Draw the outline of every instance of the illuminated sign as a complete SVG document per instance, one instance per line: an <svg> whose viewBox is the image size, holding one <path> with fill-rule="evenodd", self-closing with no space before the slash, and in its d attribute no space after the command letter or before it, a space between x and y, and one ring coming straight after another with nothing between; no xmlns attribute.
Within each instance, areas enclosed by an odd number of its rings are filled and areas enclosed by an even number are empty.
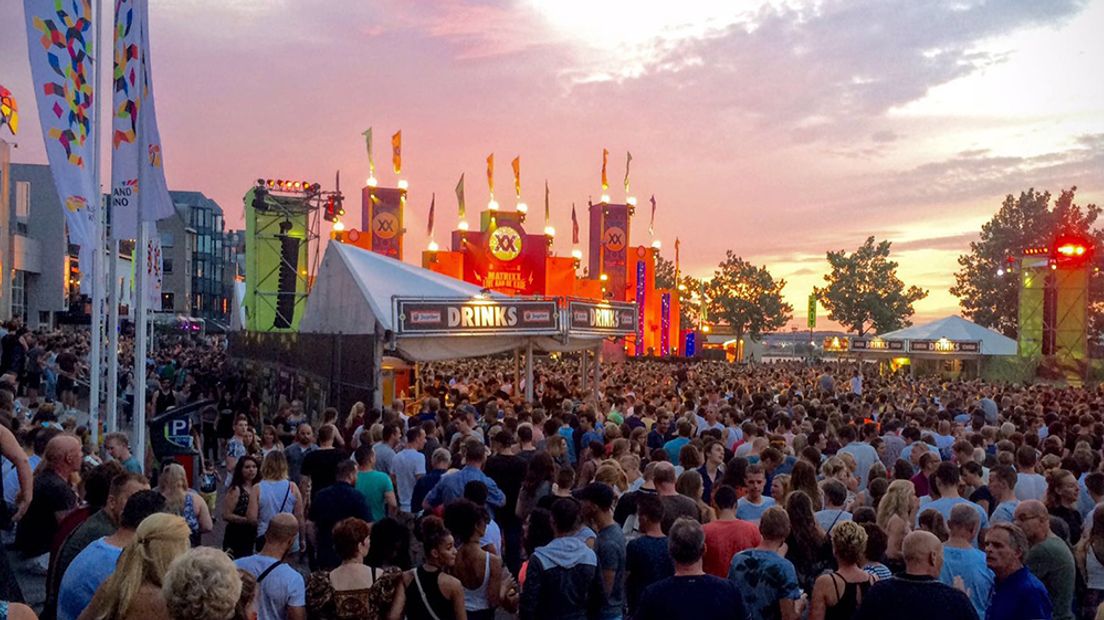
<svg viewBox="0 0 1104 620"><path fill-rule="evenodd" d="M568 330L570 334L579 335L619 336L635 333L638 315L636 304L621 302L593 302L570 300L568 304Z"/></svg>
<svg viewBox="0 0 1104 620"><path fill-rule="evenodd" d="M515 229L509 226L503 226L493 230L488 238L489 249L493 256L499 260L504 262L508 262L514 260L521 254L523 239L521 234Z"/></svg>
<svg viewBox="0 0 1104 620"><path fill-rule="evenodd" d="M949 353L969 353L976 354L980 353L980 341L965 341L951 340L943 338L936 340L909 340L909 351L914 352Z"/></svg>
<svg viewBox="0 0 1104 620"><path fill-rule="evenodd" d="M560 333L559 312L555 300L473 299L430 300L418 299L395 299L394 312L396 333L407 336L428 335L495 335L514 334L537 335L555 335Z"/></svg>
<svg viewBox="0 0 1104 620"><path fill-rule="evenodd" d="M905 342L902 340L886 340L879 338L850 338L850 349L855 350L882 351L892 351L896 352L905 350Z"/></svg>
<svg viewBox="0 0 1104 620"><path fill-rule="evenodd" d="M849 341L845 336L844 338L838 337L826 337L823 342L823 347L826 352L845 352L849 350Z"/></svg>

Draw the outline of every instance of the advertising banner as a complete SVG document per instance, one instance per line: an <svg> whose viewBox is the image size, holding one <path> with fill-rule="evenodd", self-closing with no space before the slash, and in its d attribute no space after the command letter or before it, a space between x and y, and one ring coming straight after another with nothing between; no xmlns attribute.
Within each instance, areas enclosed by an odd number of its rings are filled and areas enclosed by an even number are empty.
<svg viewBox="0 0 1104 620"><path fill-rule="evenodd" d="M362 229L371 233L371 250L402 261L402 242L404 231L403 207L406 199L406 191L398 188L364 187L362 191Z"/></svg>
<svg viewBox="0 0 1104 620"><path fill-rule="evenodd" d="M903 352L905 349L905 341L901 340L886 340L879 338L850 338L850 346L852 350L863 351L888 351Z"/></svg>
<svg viewBox="0 0 1104 620"><path fill-rule="evenodd" d="M569 335L619 336L633 334L636 330L638 312L636 304L620 302L595 302L575 300L568 300L568 331Z"/></svg>
<svg viewBox="0 0 1104 620"><path fill-rule="evenodd" d="M406 299L400 298L395 300L393 309L397 334L408 336L432 336L447 335L466 336L489 335L555 335L560 334L559 311L555 300L469 299L442 300Z"/></svg>
<svg viewBox="0 0 1104 620"><path fill-rule="evenodd" d="M666 356L670 354L670 340L671 302L671 293L663 293L661 299L661 322L660 345L660 356Z"/></svg>
<svg viewBox="0 0 1104 620"><path fill-rule="evenodd" d="M980 353L980 341L962 341L942 339L936 340L909 340L909 352L955 353L971 353L976 354Z"/></svg>
<svg viewBox="0 0 1104 620"><path fill-rule="evenodd" d="M485 288L511 295L540 295L545 293L546 277L547 241L543 235L527 235L519 221L499 216L489 220L486 230L477 232L453 231L453 249L464 253L464 280Z"/></svg>
<svg viewBox="0 0 1104 620"><path fill-rule="evenodd" d="M629 238L629 217L627 205L605 205L600 243L602 273L606 274L607 278L606 285L607 291L612 292L614 300L624 300L626 296L626 287L627 273L626 269Z"/></svg>

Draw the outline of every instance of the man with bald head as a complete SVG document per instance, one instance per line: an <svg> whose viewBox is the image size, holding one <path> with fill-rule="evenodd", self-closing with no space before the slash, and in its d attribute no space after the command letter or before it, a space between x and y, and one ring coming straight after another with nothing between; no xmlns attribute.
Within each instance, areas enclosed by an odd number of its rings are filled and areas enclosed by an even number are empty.
<svg viewBox="0 0 1104 620"><path fill-rule="evenodd" d="M258 586L257 600L258 620L306 620L305 597L305 584L302 576L284 561L299 533L299 524L291 513L279 513L273 517L265 534L265 544L259 553L234 561L237 567L250 573L256 578Z"/></svg>
<svg viewBox="0 0 1104 620"><path fill-rule="evenodd" d="M907 535L903 542L903 553L906 566L905 572L889 579L877 582L870 588L855 616L855 620L883 620L887 618L898 620L930 620L935 617L944 620L978 620L977 613L970 601L964 593L942 583L938 580L943 564L942 544L936 536L928 532L917 530Z"/></svg>
<svg viewBox="0 0 1104 620"><path fill-rule="evenodd" d="M1014 522L1023 530L1029 544L1029 548L1023 562L1030 571L1046 587L1053 609L1053 620L1074 620L1072 610L1076 570L1073 557L1068 545L1051 531L1049 513L1045 505L1037 500L1029 500L1019 503L1014 512Z"/></svg>
<svg viewBox="0 0 1104 620"><path fill-rule="evenodd" d="M35 477L32 500L27 512L17 525L15 547L27 557L35 559L33 566L45 576L48 568L50 545L63 519L77 504L77 496L73 489L72 480L80 470L82 458L81 443L75 435L61 434L50 440L45 449L43 460Z"/></svg>

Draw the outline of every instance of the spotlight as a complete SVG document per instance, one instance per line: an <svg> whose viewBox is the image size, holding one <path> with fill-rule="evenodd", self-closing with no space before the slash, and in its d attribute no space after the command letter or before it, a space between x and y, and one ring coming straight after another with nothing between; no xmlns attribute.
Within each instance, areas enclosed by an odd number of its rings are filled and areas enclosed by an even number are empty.
<svg viewBox="0 0 1104 620"><path fill-rule="evenodd" d="M461 220L458 224L458 229L462 231L466 231L469 230L469 225L467 221L465 220Z"/></svg>
<svg viewBox="0 0 1104 620"><path fill-rule="evenodd" d="M398 182L398 188L404 190L408 189L408 184L407 180L401 178Z"/></svg>

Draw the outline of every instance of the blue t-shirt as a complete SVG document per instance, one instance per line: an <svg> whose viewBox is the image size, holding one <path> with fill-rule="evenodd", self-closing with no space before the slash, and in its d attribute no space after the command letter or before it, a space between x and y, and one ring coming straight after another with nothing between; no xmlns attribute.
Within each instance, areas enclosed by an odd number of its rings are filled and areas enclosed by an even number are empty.
<svg viewBox="0 0 1104 620"><path fill-rule="evenodd" d="M916 524L918 527L920 514L927 510L935 510L941 514L946 522L948 521L953 507L959 504L965 504L969 505L975 509L979 516L980 526L979 530L987 529L989 520L986 511L978 505L960 497L942 498L922 504L920 508L917 512ZM976 533L972 542L975 547L979 546Z"/></svg>
<svg viewBox="0 0 1104 620"><path fill-rule="evenodd" d="M113 546L107 543L103 537L90 544L75 557L66 570L59 586L57 616L58 620L75 620L90 603L95 593L100 586L114 571L118 560L122 552L122 548Z"/></svg>
<svg viewBox="0 0 1104 620"><path fill-rule="evenodd" d="M689 576L673 576L662 580L645 589L636 618L640 620L715 620L741 619L746 617L746 607L738 587L730 581L708 574Z"/></svg>
<svg viewBox="0 0 1104 620"><path fill-rule="evenodd" d="M677 437L665 443L663 447L671 463L677 465L679 462L679 453L682 447L689 443L689 439L685 437Z"/></svg>
<svg viewBox="0 0 1104 620"><path fill-rule="evenodd" d="M759 522L763 513L768 509L776 504L775 500L771 497L767 496L762 496L758 505L754 504L745 497L739 499L735 516L739 519L755 523Z"/></svg>
<svg viewBox="0 0 1104 620"><path fill-rule="evenodd" d="M736 585L742 597L748 620L775 620L780 618L779 600L799 600L802 594L798 584L796 572L792 563L776 553L757 549L749 549L736 554L733 558L728 575L728 580Z"/></svg>
<svg viewBox="0 0 1104 620"><path fill-rule="evenodd" d="M985 553L977 549L970 548L966 549L944 545L943 550L944 561L940 576L940 581L947 585L955 587L955 578L960 576L965 586L967 596L978 614L979 619L983 617L989 601L994 580L994 574L987 566Z"/></svg>
<svg viewBox="0 0 1104 620"><path fill-rule="evenodd" d="M1002 502L996 506L990 518L990 524L1005 522L1003 523L1014 523L1014 511L1020 501L1016 499Z"/></svg>
<svg viewBox="0 0 1104 620"><path fill-rule="evenodd" d="M285 564L271 571L259 586L259 591L256 598L258 615L257 620L285 620L287 607L305 607L305 584L302 575L289 565ZM257 577L278 560L274 558L258 554L236 560L235 565Z"/></svg>
<svg viewBox="0 0 1104 620"><path fill-rule="evenodd" d="M1023 567L1002 581L996 581L984 620L1035 620L1052 618L1052 608L1046 587L1027 568Z"/></svg>
<svg viewBox="0 0 1104 620"><path fill-rule="evenodd" d="M674 566L668 550L668 537L641 536L628 542L626 549L626 570L628 574L625 585L630 616L635 617L642 593L649 586L663 579L674 575Z"/></svg>

